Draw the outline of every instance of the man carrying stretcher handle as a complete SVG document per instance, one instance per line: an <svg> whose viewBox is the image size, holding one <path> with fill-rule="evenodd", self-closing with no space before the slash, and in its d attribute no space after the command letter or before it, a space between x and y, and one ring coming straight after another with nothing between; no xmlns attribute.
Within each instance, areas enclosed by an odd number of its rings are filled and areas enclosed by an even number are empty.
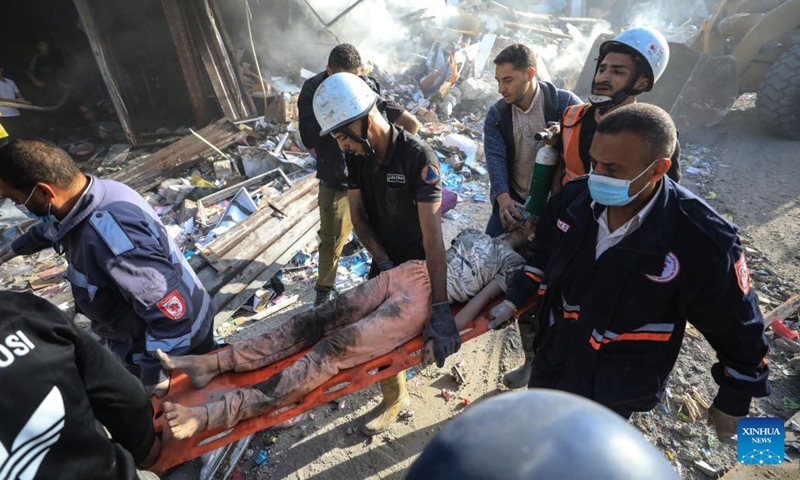
<svg viewBox="0 0 800 480"><path fill-rule="evenodd" d="M171 357L160 352L156 353L166 370L183 370L196 388L204 388L215 376L228 371L244 372L260 368L309 348L310 352L279 373L253 388L245 388L226 393L220 400L191 408L170 402L163 403L165 415L173 435L179 439L190 437L203 430L234 426L239 421L266 413L296 402L343 369L354 367L386 354L422 333L423 327L428 319L431 286L424 261L411 260L372 279L316 308L299 314L259 337L233 344L231 348L201 356ZM505 291L517 272L524 264L524 258L514 251L525 248L534 229L529 216L508 233L495 239L474 230L466 230L458 235L447 252L447 294L449 303L469 302L454 318L460 330L476 317L490 301ZM426 340L423 365L434 363L433 340Z"/></svg>

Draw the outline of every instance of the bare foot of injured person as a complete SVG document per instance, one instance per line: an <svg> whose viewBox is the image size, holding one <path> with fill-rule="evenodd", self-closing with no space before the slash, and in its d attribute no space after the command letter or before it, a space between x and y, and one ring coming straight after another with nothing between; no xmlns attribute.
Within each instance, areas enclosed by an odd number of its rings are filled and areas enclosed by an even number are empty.
<svg viewBox="0 0 800 480"><path fill-rule="evenodd" d="M214 378L221 373L220 371L218 358L216 354L202 355L192 355L180 357L173 357L166 354L162 350L158 349L156 355L165 370L171 371L176 369L185 372L189 378L191 383L194 387L199 389L204 387Z"/></svg>
<svg viewBox="0 0 800 480"><path fill-rule="evenodd" d="M168 402L163 403L164 414L173 436L177 439L184 439L189 438L206 429L208 424L208 412L206 406L192 407L185 407L179 404Z"/></svg>

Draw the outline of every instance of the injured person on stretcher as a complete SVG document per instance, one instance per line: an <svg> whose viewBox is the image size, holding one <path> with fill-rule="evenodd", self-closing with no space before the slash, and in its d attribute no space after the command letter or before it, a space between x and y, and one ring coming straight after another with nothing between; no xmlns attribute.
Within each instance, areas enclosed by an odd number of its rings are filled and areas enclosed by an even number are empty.
<svg viewBox="0 0 800 480"><path fill-rule="evenodd" d="M409 261L342 294L321 306L298 314L261 336L233 344L228 348L205 355L172 357L159 351L157 355L165 369L184 371L195 388L203 388L217 375L229 371L242 372L258 369L307 349L312 349L284 370L252 388L243 388L225 393L219 400L203 405L191 407L164 401L163 409L172 434L178 439L188 438L201 431L233 426L242 420L261 415L295 403L343 369L354 367L384 355L421 334L425 323L430 316L430 281L424 261ZM459 330L471 322L489 302L504 292L525 261L516 251L523 251L532 236L534 223L529 216L511 231L495 239L475 230L465 230L455 238L446 253L448 299L451 304L469 301L454 317ZM404 403L401 408L397 398L388 399L384 389L384 400L376 410L385 410L390 401L397 407L390 419L394 420L401 409L409 404L405 389L405 372L399 372ZM434 363L432 340L423 347L423 365Z"/></svg>

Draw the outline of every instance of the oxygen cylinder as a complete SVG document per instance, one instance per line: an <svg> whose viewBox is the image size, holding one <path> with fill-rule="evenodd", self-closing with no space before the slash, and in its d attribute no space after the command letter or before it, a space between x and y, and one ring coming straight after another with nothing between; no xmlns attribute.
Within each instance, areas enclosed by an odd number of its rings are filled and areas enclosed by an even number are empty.
<svg viewBox="0 0 800 480"><path fill-rule="evenodd" d="M529 195L525 205L525 209L534 216L539 217L544 209L548 199L556 169L558 160L558 152L551 145L544 145L537 153L531 180Z"/></svg>

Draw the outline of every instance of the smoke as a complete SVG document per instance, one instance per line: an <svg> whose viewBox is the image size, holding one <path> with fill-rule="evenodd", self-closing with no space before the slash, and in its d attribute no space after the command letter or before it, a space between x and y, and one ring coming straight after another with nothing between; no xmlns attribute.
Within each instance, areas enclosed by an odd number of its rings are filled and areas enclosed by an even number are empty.
<svg viewBox="0 0 800 480"><path fill-rule="evenodd" d="M277 2L262 2L258 6L265 14L257 15L255 27L256 46L260 56L267 60L267 70L273 72L285 68L297 70L303 68L316 72L325 68L330 50L340 42L353 44L359 51L364 62L370 61L390 72L397 70L423 52L415 52L408 28L401 20L404 15L420 9L426 9L426 16L444 20L453 13L453 8L437 1L435 5L425 0L365 0L327 29L303 0L291 0L284 5L284 14L276 14ZM310 5L324 22L330 22L357 0L307 0ZM255 10L256 4L251 0L251 5Z"/></svg>
<svg viewBox="0 0 800 480"><path fill-rule="evenodd" d="M562 43L549 42L540 48L535 48L538 57L544 64L551 78L561 80L567 88L574 88L578 77L589 57L594 43L598 36L611 32L607 23L599 22L593 26L589 34L585 35L580 29L571 24L567 24L566 29L573 39Z"/></svg>
<svg viewBox="0 0 800 480"><path fill-rule="evenodd" d="M645 26L653 28L659 31L669 40L684 43L690 42L697 30L697 25L710 16L709 10L705 0L678 0L670 2L652 0L647 2L640 2L633 5L627 14L628 23L633 27Z"/></svg>

